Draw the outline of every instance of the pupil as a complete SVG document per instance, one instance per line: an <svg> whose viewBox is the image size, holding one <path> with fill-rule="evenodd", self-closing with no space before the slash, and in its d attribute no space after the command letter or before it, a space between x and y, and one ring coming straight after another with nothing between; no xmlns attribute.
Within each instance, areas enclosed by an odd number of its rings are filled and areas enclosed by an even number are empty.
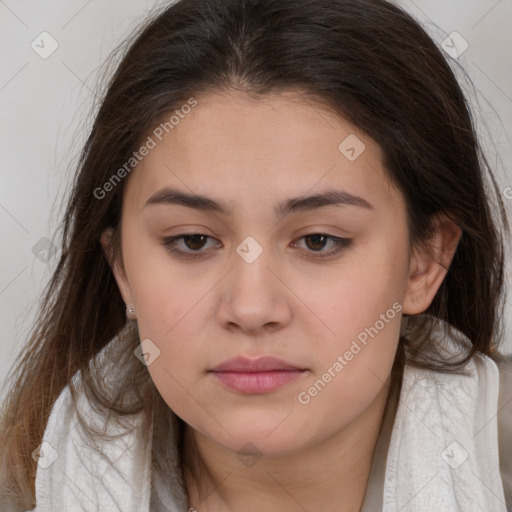
<svg viewBox="0 0 512 512"><path fill-rule="evenodd" d="M200 235L196 234L197 235L186 235L185 239L185 243L186 243L188 247L191 240L192 240L192 244L197 243L199 243L200 246L202 240L199 239L204 239L205 237L204 235ZM199 249L203 246L199 247L189 247L191 249Z"/></svg>
<svg viewBox="0 0 512 512"><path fill-rule="evenodd" d="M316 247L316 249L319 249L323 248L325 244L323 243L325 238L325 235L319 234L316 234L312 235L308 235L305 240L313 240L313 245L318 244L320 245L320 247ZM307 243L308 247L311 249L315 249L315 248L309 246L311 245Z"/></svg>

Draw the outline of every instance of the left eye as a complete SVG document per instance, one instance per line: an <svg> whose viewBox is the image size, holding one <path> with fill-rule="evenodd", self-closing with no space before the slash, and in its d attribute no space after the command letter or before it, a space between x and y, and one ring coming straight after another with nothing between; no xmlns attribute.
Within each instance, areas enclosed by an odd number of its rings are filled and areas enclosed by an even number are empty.
<svg viewBox="0 0 512 512"><path fill-rule="evenodd" d="M303 239L306 241L306 246L314 253L321 253L313 256L324 257L331 256L339 252L344 248L349 246L352 240L345 238L336 237L326 234L318 233L306 234L298 240ZM327 241L333 241L334 247L329 251L325 251L321 252L319 251L325 247Z"/></svg>
<svg viewBox="0 0 512 512"><path fill-rule="evenodd" d="M208 239L213 238L204 234L183 234L163 239L163 245L172 253L185 258L193 258L202 257L205 251L201 251L204 247ZM331 256L339 252L344 248L350 246L351 239L342 238L320 233L312 233L300 237L299 240L303 239L306 241L306 245L311 251L314 257L324 257ZM330 251L322 251L328 241L332 242L334 246ZM190 250L190 252L176 247L178 241L183 241L185 248ZM298 245L294 242L293 246Z"/></svg>

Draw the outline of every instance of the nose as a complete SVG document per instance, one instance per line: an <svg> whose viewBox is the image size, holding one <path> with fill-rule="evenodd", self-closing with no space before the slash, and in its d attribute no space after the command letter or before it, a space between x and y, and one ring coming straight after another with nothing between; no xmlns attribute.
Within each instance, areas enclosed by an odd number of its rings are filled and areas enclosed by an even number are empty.
<svg viewBox="0 0 512 512"><path fill-rule="evenodd" d="M217 320L226 330L238 330L252 335L264 332L273 332L280 329L288 323L292 317L291 300L292 294L286 284L286 277L280 272L278 263L270 257L270 251L264 251L252 262L235 253L233 259L234 267L222 282L220 301L217 313Z"/></svg>

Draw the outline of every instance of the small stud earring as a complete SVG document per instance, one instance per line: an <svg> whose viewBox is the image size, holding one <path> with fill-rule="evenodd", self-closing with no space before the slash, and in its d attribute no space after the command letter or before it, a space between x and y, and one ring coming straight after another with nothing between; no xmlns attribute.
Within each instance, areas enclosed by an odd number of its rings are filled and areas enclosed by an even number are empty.
<svg viewBox="0 0 512 512"><path fill-rule="evenodd" d="M136 320L135 309L127 305L126 306L126 315L129 320Z"/></svg>

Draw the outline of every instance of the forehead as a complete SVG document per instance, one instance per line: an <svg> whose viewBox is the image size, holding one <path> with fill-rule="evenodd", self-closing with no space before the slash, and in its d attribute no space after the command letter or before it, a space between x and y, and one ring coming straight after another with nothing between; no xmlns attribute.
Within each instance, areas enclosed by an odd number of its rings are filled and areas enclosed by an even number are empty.
<svg viewBox="0 0 512 512"><path fill-rule="evenodd" d="M228 93L212 94L197 98L197 105L185 115L180 116L179 122L162 134L160 140L153 135L155 145L134 169L128 183L125 198L133 207L142 208L149 197L159 189L169 186L198 194L214 196L233 206L260 205L267 200L276 201L289 196L296 196L331 186L366 198L379 209L386 205L392 207L401 198L391 184L383 167L381 149L372 139L338 115L296 92L286 92L253 98L237 91Z"/></svg>

